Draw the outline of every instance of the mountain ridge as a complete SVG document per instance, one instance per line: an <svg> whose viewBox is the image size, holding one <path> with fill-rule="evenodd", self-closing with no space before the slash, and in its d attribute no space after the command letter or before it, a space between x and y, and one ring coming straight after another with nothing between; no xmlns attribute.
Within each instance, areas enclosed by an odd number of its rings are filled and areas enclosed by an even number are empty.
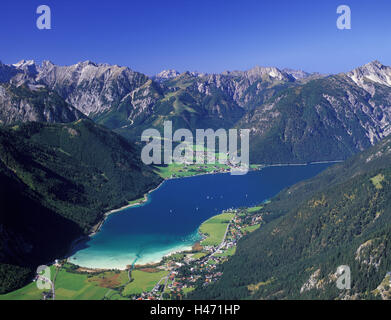
<svg viewBox="0 0 391 320"><path fill-rule="evenodd" d="M193 132L197 129L239 128L250 129L251 133L250 139L251 161L257 163L302 162L344 159L386 137L391 131L391 74L390 69L376 60L349 72L332 75L323 75L292 70L257 66L245 71L229 71L218 74L213 74L167 70L160 75L165 79L150 78L127 68L85 61L71 66L58 66L46 61L39 68L31 61L22 61L12 66L0 65L0 78L14 85L43 85L56 92L68 103L98 123L102 124L131 140L138 140L144 129L155 128L162 132L164 121L173 121L173 129L186 128ZM270 153L269 144L273 147Z"/></svg>

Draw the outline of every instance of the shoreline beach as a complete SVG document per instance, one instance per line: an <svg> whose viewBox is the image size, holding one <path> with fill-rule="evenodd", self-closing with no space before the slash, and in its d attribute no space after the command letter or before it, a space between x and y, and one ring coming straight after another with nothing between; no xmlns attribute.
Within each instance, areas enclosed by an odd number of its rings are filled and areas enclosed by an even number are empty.
<svg viewBox="0 0 391 320"><path fill-rule="evenodd" d="M144 198L138 202L129 204L116 209L113 209L107 212L103 215L103 219L94 227L88 235L75 240L72 246L72 250L79 243L84 240L86 241L93 236L99 232L102 226L106 220L110 215L132 207L143 205L149 202L149 194L161 187L164 182L168 180L188 178L193 177L205 175L216 174L226 174L230 172L229 170L224 172L206 172L190 176L176 177L165 178L157 187L151 190L144 194ZM164 255L159 259L153 260L155 261L150 261L144 264L140 264L141 266L145 265L156 264L160 264L164 257L169 255L186 251L193 249L190 245L188 247L178 250L178 248L173 248L173 251L168 253ZM277 166L303 165L309 165L313 163L307 163L305 164L288 164L266 165L257 165L257 168L252 168L251 171L256 171L261 170L268 167ZM96 268L87 268L92 270L97 269L103 269L98 267ZM72 263L69 259L71 255L67 256L67 260ZM331 163L340 161L326 161ZM197 228L197 232L199 232L199 228L202 224ZM110 270L114 268L109 268L106 270ZM117 270L125 270L121 268ZM196 241L193 245L197 242Z"/></svg>

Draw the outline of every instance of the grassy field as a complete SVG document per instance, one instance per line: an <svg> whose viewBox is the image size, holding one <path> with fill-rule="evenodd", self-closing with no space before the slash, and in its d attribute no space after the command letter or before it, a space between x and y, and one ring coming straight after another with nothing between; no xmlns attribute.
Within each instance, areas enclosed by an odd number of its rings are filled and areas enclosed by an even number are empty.
<svg viewBox="0 0 391 320"><path fill-rule="evenodd" d="M247 209L248 214L249 213L253 213L258 211L262 209L264 207L262 206L254 206L256 207L251 207Z"/></svg>
<svg viewBox="0 0 391 320"><path fill-rule="evenodd" d="M153 288L159 280L168 274L168 271L151 272L146 272L138 270L133 270L132 275L133 281L126 285L122 293L124 296L132 294L138 294L144 291L149 291L153 289Z"/></svg>
<svg viewBox="0 0 391 320"><path fill-rule="evenodd" d="M97 274L89 277L85 274L67 272L64 268L58 271L55 281L55 290L56 300L100 300L113 288L118 287L127 283L128 280L126 271L116 272L109 271ZM42 294L43 290L38 289L35 282L31 282L30 284L20 289L4 295L0 295L0 300L38 300L42 299ZM56 271L56 267L50 266L52 281Z"/></svg>
<svg viewBox="0 0 391 320"><path fill-rule="evenodd" d="M222 253L219 253L214 256L218 257L228 257L234 255L234 254L236 251L236 247L232 247L226 250Z"/></svg>
<svg viewBox="0 0 391 320"><path fill-rule="evenodd" d="M192 258L196 260L201 258L207 255L207 253L203 252L200 252L193 254Z"/></svg>
<svg viewBox="0 0 391 320"><path fill-rule="evenodd" d="M137 200L128 201L128 204L131 205L137 204L142 202L145 201L145 197L141 197L143 198L135 199Z"/></svg>
<svg viewBox="0 0 391 320"><path fill-rule="evenodd" d="M109 272L100 273L89 278L87 282L93 283L101 287L114 289L124 285L128 283L128 272L126 271L115 272L113 271L107 271Z"/></svg>
<svg viewBox="0 0 391 320"><path fill-rule="evenodd" d="M0 300L40 300L42 297L42 290L37 289L36 283L31 283L26 286L15 291L13 291L7 294L0 295Z"/></svg>
<svg viewBox="0 0 391 320"><path fill-rule="evenodd" d="M42 293L46 290L42 290L38 289L36 282L32 282L19 289L6 294L0 295L0 300L41 300L42 298ZM50 266L50 277L52 281L56 273L56 269L54 266Z"/></svg>
<svg viewBox="0 0 391 320"><path fill-rule="evenodd" d="M204 222L199 228L200 232L208 237L202 241L200 245L207 246L215 246L220 244L223 239L227 226L230 221L235 215L232 213L224 213L213 217Z"/></svg>
<svg viewBox="0 0 391 320"><path fill-rule="evenodd" d="M86 274L81 274L71 273L64 270L60 270L57 275L55 283L56 300L101 300L109 289L101 287L95 283L89 282Z"/></svg>
<svg viewBox="0 0 391 320"><path fill-rule="evenodd" d="M250 233L254 231L260 227L260 224L256 224L258 225L248 226L241 229L241 230L245 232L249 232Z"/></svg>
<svg viewBox="0 0 391 320"><path fill-rule="evenodd" d="M107 294L106 297L107 299L112 300L129 300L129 298L124 297L118 292L113 290Z"/></svg>
<svg viewBox="0 0 391 320"><path fill-rule="evenodd" d="M166 166L162 166L156 167L156 171L161 177L165 179L173 177L179 178L182 177L188 177L212 172L215 170L226 169L230 168L226 165L220 164L195 164L185 165L172 163Z"/></svg>

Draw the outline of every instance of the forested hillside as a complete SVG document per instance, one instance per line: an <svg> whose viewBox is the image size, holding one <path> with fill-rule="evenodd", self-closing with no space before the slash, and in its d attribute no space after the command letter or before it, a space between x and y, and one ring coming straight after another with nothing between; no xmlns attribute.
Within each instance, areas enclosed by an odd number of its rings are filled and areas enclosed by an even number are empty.
<svg viewBox="0 0 391 320"><path fill-rule="evenodd" d="M139 157L139 150L120 136L94 123L90 120L86 119L67 124L26 123L0 129L0 159L1 201L2 207L0 225L0 253L1 273L0 292L12 289L22 281L10 281L9 277L17 278L16 273L26 277L36 264L47 262L63 254L67 251L72 240L89 232L93 226L101 220L106 211L127 204L129 200L136 199L162 181L151 169L143 165ZM23 268L13 268L8 265L19 266ZM12 268L12 272L5 271Z"/></svg>
<svg viewBox="0 0 391 320"><path fill-rule="evenodd" d="M215 284L195 292L190 297L195 298L230 299L301 299L314 298L319 299L390 298L390 293L387 272L391 271L391 139L388 138L366 151L343 163L331 167L313 179L301 182L283 191L262 209L265 225L239 242L236 253L230 261L223 266L224 272L222 279ZM341 265L347 265L351 268L352 290L340 290L336 288L337 268Z"/></svg>

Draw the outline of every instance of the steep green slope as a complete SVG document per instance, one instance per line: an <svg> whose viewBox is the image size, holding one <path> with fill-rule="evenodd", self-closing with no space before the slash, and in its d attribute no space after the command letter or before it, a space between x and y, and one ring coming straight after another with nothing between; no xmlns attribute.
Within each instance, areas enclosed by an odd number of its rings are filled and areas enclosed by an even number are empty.
<svg viewBox="0 0 391 320"><path fill-rule="evenodd" d="M132 105L133 109L128 116L132 119L131 123L115 130L117 132L129 138L133 139L141 135L142 131L148 128L155 128L162 132L164 121L172 121L174 130L182 128L186 128L194 132L197 129L207 129L230 128L242 117L245 112L227 93L213 85L209 85L207 89L204 88L205 84L200 83L200 78L193 76L189 73L185 73L160 85L150 80L132 93L131 97L128 98L128 104ZM127 101L125 98L120 107L124 108ZM114 114L118 117L118 111Z"/></svg>
<svg viewBox="0 0 391 320"><path fill-rule="evenodd" d="M80 235L88 233L94 225L100 221L105 211L127 204L129 200L137 199L150 189L157 185L161 180L152 170L141 163L138 149L123 138L89 120L80 120L74 123L59 124L28 123L12 127L0 129L0 174L1 188L0 263L15 265L29 268L64 254L69 248L70 242ZM11 288L2 286L3 290Z"/></svg>
<svg viewBox="0 0 391 320"><path fill-rule="evenodd" d="M384 287L378 287L391 269L391 139L388 138L370 149L341 164L331 167L313 179L299 183L283 191L262 209L265 225L240 241L235 255L224 267L223 278L216 284L193 293L192 298L234 299L241 298L268 299L299 299L316 298L331 299L354 298L373 298L386 297ZM352 290L339 290L336 286L336 272L339 265L347 265L351 268Z"/></svg>
<svg viewBox="0 0 391 320"><path fill-rule="evenodd" d="M187 72L157 84L150 80L122 101L118 112L110 113L121 125L116 131L128 138L136 139L145 128L156 128L161 130L164 120L172 120L174 129L187 128L193 131L197 128L227 128L250 129L250 162L255 163L298 163L329 160L343 160L373 145L391 132L391 117L388 110L391 103L391 91L389 86L372 80L365 86L360 86L347 74L310 78L303 81L293 81L288 77L273 77L267 74L256 73L256 69L254 75L250 72L236 72L217 75L195 75ZM370 68L371 64L364 68Z"/></svg>
<svg viewBox="0 0 391 320"><path fill-rule="evenodd" d="M310 81L304 84L280 92L254 111L250 112L237 124L237 128L249 128L251 132L251 161L255 163L279 163L294 162L299 163L313 161L345 159L377 142L389 132L389 114L387 110L391 100L391 91L389 87L373 84L374 91L373 95L358 86L346 76L338 75Z"/></svg>

